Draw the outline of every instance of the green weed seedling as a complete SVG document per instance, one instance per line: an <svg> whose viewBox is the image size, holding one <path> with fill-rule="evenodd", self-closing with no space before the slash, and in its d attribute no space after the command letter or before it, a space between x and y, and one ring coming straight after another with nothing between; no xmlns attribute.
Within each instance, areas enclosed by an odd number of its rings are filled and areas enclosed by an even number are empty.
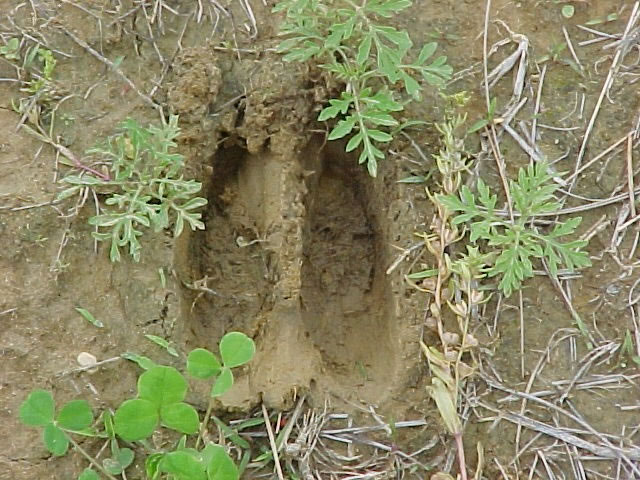
<svg viewBox="0 0 640 480"><path fill-rule="evenodd" d="M121 259L120 248L125 246L135 261L139 261L141 248L139 238L143 233L141 228L152 228L157 232L167 228L172 224L174 237L180 236L186 221L192 230L205 229L198 209L208 203L205 198L195 196L201 189L201 182L183 179L184 157L175 151L175 139L179 135L178 116L170 116L169 122L161 127L151 126L143 127L131 118L122 123L120 132L107 140L104 145L93 148L87 152L109 165L110 178L101 178L87 174L69 174L61 181L72 186L59 193L58 199L66 198L78 193L85 188L92 188L98 193L109 195L105 202L106 206L99 214L90 218L88 223L97 227L94 237L98 240L110 243L110 259L115 262Z"/></svg>
<svg viewBox="0 0 640 480"><path fill-rule="evenodd" d="M404 104L396 100L392 91L397 87L403 88L410 99L419 100L422 89L419 78L434 86L440 86L451 76L452 70L446 63L446 57L442 56L432 59L437 47L435 42L425 44L417 54L413 54L413 43L406 31L400 30L380 22L411 6L411 0L365 0L358 5L348 0L284 0L275 5L274 12L286 11L286 19L280 30L281 35L288 37L277 48L286 61L305 61L313 59L336 79L344 83L345 87L340 96L329 100L329 105L320 112L318 120L325 121L336 118L337 122L329 134L329 140L349 138L346 147L347 152L361 148L359 164L366 163L370 176L376 176L378 161L385 157L380 145L389 143L397 131L404 126L393 116L404 109Z"/></svg>
<svg viewBox="0 0 640 480"><path fill-rule="evenodd" d="M0 55L9 60L14 60L18 65L19 79L22 86L19 90L27 95L16 100L11 100L13 110L21 115L25 115L32 124L41 127L42 117L46 117L48 122L53 122L50 112L49 103L57 97L57 88L52 79L57 62L52 51L37 45L26 48L25 52L21 56L21 41L17 38L11 38L8 43L0 48Z"/></svg>
<svg viewBox="0 0 640 480"><path fill-rule="evenodd" d="M500 276L499 288L507 296L521 287L522 281L533 276L532 258L545 259L550 272L555 277L561 264L571 270L591 265L588 255L581 249L587 245L586 240L561 241L562 237L572 234L580 224L581 217L571 218L565 222L559 222L547 233L542 232L531 226L532 216L557 211L561 206L553 197L558 185L551 182L552 176L547 173L548 166L542 162L520 169L517 181L509 181L509 187L513 199L514 213L518 215L514 223L497 214L495 209L497 198L480 178L477 182L477 198L467 186L462 187L459 195L437 195L437 200L452 212L460 212L453 220L454 225L470 222L470 242L487 241L486 245L494 250L497 257L486 269L486 274L490 277Z"/></svg>
<svg viewBox="0 0 640 480"><path fill-rule="evenodd" d="M0 46L0 55L9 60L17 60L20 58L19 56L20 40L15 37L9 40L6 45Z"/></svg>
<svg viewBox="0 0 640 480"><path fill-rule="evenodd" d="M32 95L40 93L43 88L52 82L52 78L55 67L57 63L52 51L37 45L26 48L21 67L25 71L30 72L31 80L25 82L26 86L20 90ZM6 44L0 47L0 55L9 60L21 60L19 38L15 37L9 40ZM41 65L41 71L37 73L39 67Z"/></svg>
<svg viewBox="0 0 640 480"><path fill-rule="evenodd" d="M39 96L46 95L46 91L51 89L51 84L55 67L57 63L52 51L35 46L27 50L23 66L26 69L32 69L36 58L42 65L42 74L34 78L27 83L26 87L21 90L32 95L37 95Z"/></svg>
<svg viewBox="0 0 640 480"><path fill-rule="evenodd" d="M71 445L89 461L90 466L81 473L77 480L97 480L102 475L111 480L116 480L117 476L126 479L125 471L134 461L137 450L144 450L146 478L153 480L238 480L240 472L224 447L210 442L201 447L204 432L210 416L213 399L227 392L233 385L232 369L248 363L254 357L255 345L251 339L239 332L230 332L223 337L219 346L221 361L212 353L201 348L190 351L187 362L187 370L193 377L211 380L210 396L212 400L202 423L196 409L184 401L188 387L187 381L177 369L169 366L157 365L144 357L127 355L147 370L138 379L136 397L124 401L113 414L105 410L96 423L103 428L94 427L94 415L86 400L74 400L63 405L57 413L51 392L39 389L32 391L20 407L19 418L25 425L42 428L44 445L55 456L65 455ZM105 438L109 443L111 456L100 461L91 455L73 438L77 436ZM149 439L161 427L183 434L172 449L158 450L150 446Z"/></svg>

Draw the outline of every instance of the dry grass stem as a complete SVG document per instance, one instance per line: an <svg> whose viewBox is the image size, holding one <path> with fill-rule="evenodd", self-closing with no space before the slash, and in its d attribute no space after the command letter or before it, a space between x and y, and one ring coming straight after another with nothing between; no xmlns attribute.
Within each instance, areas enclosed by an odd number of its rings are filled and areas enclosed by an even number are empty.
<svg viewBox="0 0 640 480"><path fill-rule="evenodd" d="M597 431L581 417L560 407L556 404L530 394L512 389L501 384L484 373L479 374L487 384L493 388L528 400L544 407L548 410L559 413L585 429L586 434L594 436L600 440L598 445L578 437L572 433L568 433L566 429L550 426L536 420L532 420L519 414L508 413L485 404L481 405L489 410L499 414L497 419L506 419L516 424L520 422L523 426L577 446L597 455L610 459L620 459L636 473L640 475L640 468L634 462L640 460L640 448L622 448L615 445L605 436ZM491 417L486 419L487 421L495 419Z"/></svg>
<svg viewBox="0 0 640 480"><path fill-rule="evenodd" d="M535 146L537 138L537 129L538 115L540 111L540 107L542 92L547 69L547 65L545 64L542 69L539 80L533 117L531 129L531 143ZM530 155L531 159L534 160L533 156Z"/></svg>
<svg viewBox="0 0 640 480"><path fill-rule="evenodd" d="M261 407L264 418L273 457L276 471L278 476L279 480L284 480L284 477L280 463L278 451L271 423L266 407L262 403Z"/></svg>
<svg viewBox="0 0 640 480"><path fill-rule="evenodd" d="M567 30L565 26L562 27L564 37L569 50L573 58L573 59L580 69L582 71L584 71L584 68L579 59L576 53L572 42Z"/></svg>
<svg viewBox="0 0 640 480"><path fill-rule="evenodd" d="M636 14L640 5L640 2L636 2L631 13L626 27L619 44L615 55L595 106L585 132L575 164L575 172L580 168L596 119L599 113L602 102L604 98L608 93L619 67L619 63L626 52L624 40L638 19ZM574 176L569 187L570 192L575 185L578 177Z"/></svg>

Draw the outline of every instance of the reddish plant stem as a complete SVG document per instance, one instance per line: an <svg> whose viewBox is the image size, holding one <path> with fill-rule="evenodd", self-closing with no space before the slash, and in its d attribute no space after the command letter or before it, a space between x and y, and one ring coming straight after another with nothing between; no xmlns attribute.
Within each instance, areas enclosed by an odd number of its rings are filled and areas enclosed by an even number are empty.
<svg viewBox="0 0 640 480"><path fill-rule="evenodd" d="M74 163L75 167L79 169L87 172L105 181L109 181L111 180L108 174L105 174L99 171L80 162L70 150L62 145L56 144L52 142L50 143L62 154L68 158Z"/></svg>
<svg viewBox="0 0 640 480"><path fill-rule="evenodd" d="M454 436L457 448L458 456L459 467L461 478L461 480L468 480L467 472L466 467L466 463L462 438L462 433L455 433Z"/></svg>

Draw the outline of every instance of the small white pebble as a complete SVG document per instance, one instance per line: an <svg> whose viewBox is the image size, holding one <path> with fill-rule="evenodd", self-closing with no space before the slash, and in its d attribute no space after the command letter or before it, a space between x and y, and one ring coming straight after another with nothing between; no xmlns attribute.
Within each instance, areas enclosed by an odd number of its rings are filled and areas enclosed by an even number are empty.
<svg viewBox="0 0 640 480"><path fill-rule="evenodd" d="M96 364L97 360L95 356L89 353L85 352L81 352L77 357L77 361L80 366L83 367L90 367Z"/></svg>

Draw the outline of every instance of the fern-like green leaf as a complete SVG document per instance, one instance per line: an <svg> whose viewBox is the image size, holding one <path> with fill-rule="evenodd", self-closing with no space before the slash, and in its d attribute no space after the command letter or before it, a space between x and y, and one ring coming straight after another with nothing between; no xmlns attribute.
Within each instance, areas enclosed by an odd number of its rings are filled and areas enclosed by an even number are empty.
<svg viewBox="0 0 640 480"><path fill-rule="evenodd" d="M474 193L467 187L463 185L458 196L453 195L437 196L439 202L456 215L452 220L454 224L469 223L470 239L472 243L483 242L497 252L497 259L486 270L488 277L500 277L499 289L507 296L521 287L523 281L533 276L533 259L540 258L546 260L551 276L557 276L559 268L564 267L571 270L590 266L589 256L582 250L587 245L587 241L579 240L565 242L561 239L574 233L582 220L578 217L571 218L563 223L557 223L547 234L529 226L531 215L552 212L558 208L558 203L553 197L557 188L548 172L548 166L542 162L519 170L517 182L510 182L512 197L518 218L517 222L513 224L497 216L494 209L498 198L481 179L477 181L479 208Z"/></svg>
<svg viewBox="0 0 640 480"><path fill-rule="evenodd" d="M379 145L390 143L396 131L386 131L383 127L396 127L400 124L392 114L404 110L403 103L396 101L390 91L402 87L412 99L419 99L421 92L420 75L433 85L441 85L443 80L450 76L451 68L447 66L445 57L437 57L430 65L426 63L435 53L438 44L430 43L423 46L413 64L407 61L413 42L407 32L381 22L413 4L408 0L368 0L361 5L345 0L282 0L274 7L273 12L285 12L285 18L280 28L280 35L287 37L276 48L285 61L302 61L313 60L337 80L345 84L339 99L329 99L329 105L322 109L318 117L319 121L337 120L327 139L332 140L348 137L347 152L361 148L359 163L366 164L370 175L375 176L377 172L377 162L385 156Z"/></svg>
<svg viewBox="0 0 640 480"><path fill-rule="evenodd" d="M196 210L207 204L206 199L195 197L202 187L196 180L183 180L184 157L173 150L177 147L175 140L179 134L178 116L171 116L168 123L161 126L142 127L134 119L127 119L120 125L120 132L99 146L90 149L87 153L110 165L112 181L107 181L87 175L79 176L72 173L61 180L77 187L93 188L98 194L107 195L102 211L89 219L89 224L97 227L98 231L92 234L98 241L110 242L110 257L112 261L120 261L120 248L128 248L129 253L137 262L140 258L141 246L139 240L144 228L152 228L157 231L168 228L172 220L179 226L186 220L192 228L205 228ZM183 228L174 228L174 233L179 233Z"/></svg>

